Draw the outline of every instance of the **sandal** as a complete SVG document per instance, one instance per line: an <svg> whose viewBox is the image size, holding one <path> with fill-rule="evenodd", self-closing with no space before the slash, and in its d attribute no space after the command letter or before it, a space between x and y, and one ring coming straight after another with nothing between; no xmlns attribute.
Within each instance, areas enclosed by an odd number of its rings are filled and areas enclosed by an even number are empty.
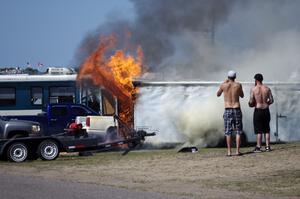
<svg viewBox="0 0 300 199"><path fill-rule="evenodd" d="M255 153L261 153L262 152L261 147L257 147L257 145L253 151Z"/></svg>
<svg viewBox="0 0 300 199"><path fill-rule="evenodd" d="M265 151L269 152L272 151L271 147L270 146L266 146L265 149Z"/></svg>

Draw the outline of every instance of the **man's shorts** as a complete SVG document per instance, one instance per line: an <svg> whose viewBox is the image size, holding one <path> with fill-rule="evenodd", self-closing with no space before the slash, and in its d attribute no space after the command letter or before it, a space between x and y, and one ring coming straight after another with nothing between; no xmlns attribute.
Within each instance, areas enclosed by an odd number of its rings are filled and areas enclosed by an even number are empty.
<svg viewBox="0 0 300 199"><path fill-rule="evenodd" d="M243 130L242 117L242 113L240 108L225 108L225 111L223 115L224 120L225 134L226 135L230 135L235 131L237 135L238 133L239 135L241 134Z"/></svg>
<svg viewBox="0 0 300 199"><path fill-rule="evenodd" d="M255 108L254 113L253 119L254 127L255 134L261 134L270 133L270 125L269 125L271 117L270 118L270 113L269 108L263 109L261 109Z"/></svg>

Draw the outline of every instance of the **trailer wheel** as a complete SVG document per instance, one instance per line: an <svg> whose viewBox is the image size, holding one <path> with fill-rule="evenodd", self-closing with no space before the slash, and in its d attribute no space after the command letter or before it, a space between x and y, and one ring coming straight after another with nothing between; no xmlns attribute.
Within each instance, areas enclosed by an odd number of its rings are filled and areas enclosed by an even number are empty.
<svg viewBox="0 0 300 199"><path fill-rule="evenodd" d="M17 162L21 162L25 161L28 155L28 150L26 145L22 143L18 142L17 142L10 145L7 151L7 157L10 161Z"/></svg>
<svg viewBox="0 0 300 199"><path fill-rule="evenodd" d="M43 160L54 160L58 157L59 153L59 148L57 142L56 142L52 140L45 140L39 145L38 150L39 157Z"/></svg>

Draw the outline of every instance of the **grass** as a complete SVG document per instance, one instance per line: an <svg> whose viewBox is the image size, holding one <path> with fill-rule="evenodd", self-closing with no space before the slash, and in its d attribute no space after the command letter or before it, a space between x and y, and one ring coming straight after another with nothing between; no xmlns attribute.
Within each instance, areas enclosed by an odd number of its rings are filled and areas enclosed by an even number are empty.
<svg viewBox="0 0 300 199"><path fill-rule="evenodd" d="M295 196L300 197L300 191L299 187L300 183L300 170L282 170L277 172L272 175L258 177L248 178L243 180L239 179L225 180L223 181L221 180L217 182L215 181L209 181L205 184L208 186L214 186L214 187L243 192L244 191L256 193L276 195L279 196Z"/></svg>
<svg viewBox="0 0 300 199"><path fill-rule="evenodd" d="M49 176L53 178L106 185L123 188L151 191L198 197L197 192L202 189L213 190L227 190L228 192L245 193L252 193L267 194L278 197L300 197L300 142L294 143L275 145L273 152L257 154L247 154L241 157L225 157L226 152L226 148L208 148L200 149L198 153L177 153L177 150L172 149L164 150L141 150L133 151L123 157L120 152L112 152L98 153L93 156L79 157L76 153L72 154L61 154L57 160L53 161L29 161L19 164L0 161L0 171L7 171L23 175ZM246 148L242 148L242 152L246 153L252 150L252 146ZM186 191L190 189L198 191Z"/></svg>

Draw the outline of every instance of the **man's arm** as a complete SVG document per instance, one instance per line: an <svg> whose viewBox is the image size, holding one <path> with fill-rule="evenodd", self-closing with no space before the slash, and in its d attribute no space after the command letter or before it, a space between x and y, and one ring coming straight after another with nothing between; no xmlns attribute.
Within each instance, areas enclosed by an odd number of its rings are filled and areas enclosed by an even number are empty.
<svg viewBox="0 0 300 199"><path fill-rule="evenodd" d="M242 99L244 96L244 94L241 83L240 85L240 95L239 95Z"/></svg>
<svg viewBox="0 0 300 199"><path fill-rule="evenodd" d="M271 91L269 88L268 93L268 100L267 101L269 105L273 104L274 101L273 96Z"/></svg>
<svg viewBox="0 0 300 199"><path fill-rule="evenodd" d="M253 88L251 88L250 93L250 98L248 103L249 107L255 107L256 102L255 99L254 95Z"/></svg>
<svg viewBox="0 0 300 199"><path fill-rule="evenodd" d="M220 97L222 95L223 91L222 85L221 83L219 90L217 92L217 97Z"/></svg>

